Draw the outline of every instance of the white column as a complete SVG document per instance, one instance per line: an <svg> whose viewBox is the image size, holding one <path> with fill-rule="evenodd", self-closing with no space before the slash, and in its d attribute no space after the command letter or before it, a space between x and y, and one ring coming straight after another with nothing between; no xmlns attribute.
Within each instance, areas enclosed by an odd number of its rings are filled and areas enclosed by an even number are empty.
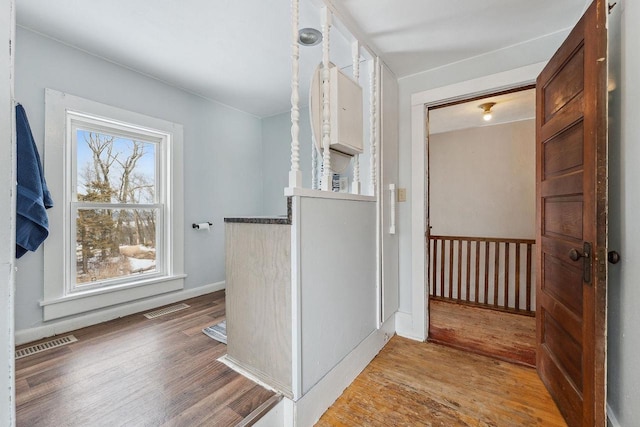
<svg viewBox="0 0 640 427"><path fill-rule="evenodd" d="M298 33L299 11L299 0L291 0L292 49L292 66L291 89L291 166L289 174L289 188L302 187L302 177L299 162L299 72L299 54Z"/></svg>
<svg viewBox="0 0 640 427"><path fill-rule="evenodd" d="M378 64L377 57L371 60L370 79L370 158L370 187L371 195L376 196L377 182L377 136L378 120L377 115L378 89Z"/></svg>
<svg viewBox="0 0 640 427"><path fill-rule="evenodd" d="M332 191L332 175L330 153L331 132L330 113L330 84L329 57L330 41L331 13L327 7L323 7L322 19L323 51L322 88L322 136L323 158L323 172L321 186L322 191Z"/></svg>
<svg viewBox="0 0 640 427"><path fill-rule="evenodd" d="M360 169L359 158L360 156L357 152L353 157L353 181L351 191L354 194L361 194ZM355 81L359 84L360 66L360 48L359 43L357 40L352 43L353 72L353 76Z"/></svg>
<svg viewBox="0 0 640 427"><path fill-rule="evenodd" d="M314 138L312 137L311 143L312 147L311 146L312 154L311 160L312 170L312 189L319 189L318 178L318 160L317 151Z"/></svg>

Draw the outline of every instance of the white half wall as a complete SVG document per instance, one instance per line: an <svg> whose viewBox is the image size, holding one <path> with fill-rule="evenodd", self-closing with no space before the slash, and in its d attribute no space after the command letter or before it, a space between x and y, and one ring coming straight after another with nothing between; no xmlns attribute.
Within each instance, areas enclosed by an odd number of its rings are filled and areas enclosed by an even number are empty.
<svg viewBox="0 0 640 427"><path fill-rule="evenodd" d="M14 38L14 0L3 1L0 7L0 29L2 30L0 56L0 141L3 141L0 158L0 228L0 239L3 243L0 247L0 384L0 427L9 427L15 425L15 387L14 342L14 300L15 282L14 271L15 239L15 211L16 153L14 123L13 82L13 62L12 49Z"/></svg>
<svg viewBox="0 0 640 427"><path fill-rule="evenodd" d="M620 1L609 16L609 219L609 250L617 250L621 255L621 263L609 266L608 299L608 376L607 387L610 424L614 427L638 425L640 418L640 370L637 356L640 352L640 312L640 288L638 284L640 276L640 224L638 220L640 213L640 170L637 163L640 158L640 126L637 103L640 98L640 54L640 4L636 1Z"/></svg>

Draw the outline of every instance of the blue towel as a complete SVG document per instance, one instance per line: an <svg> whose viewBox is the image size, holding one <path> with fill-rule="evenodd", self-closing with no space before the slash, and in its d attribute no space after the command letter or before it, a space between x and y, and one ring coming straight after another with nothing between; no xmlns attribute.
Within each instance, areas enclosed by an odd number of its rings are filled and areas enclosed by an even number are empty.
<svg viewBox="0 0 640 427"><path fill-rule="evenodd" d="M26 251L35 251L49 234L49 228L46 210L54 205L46 184L40 159L24 108L19 103L16 107L17 162L16 241L16 258L20 258Z"/></svg>

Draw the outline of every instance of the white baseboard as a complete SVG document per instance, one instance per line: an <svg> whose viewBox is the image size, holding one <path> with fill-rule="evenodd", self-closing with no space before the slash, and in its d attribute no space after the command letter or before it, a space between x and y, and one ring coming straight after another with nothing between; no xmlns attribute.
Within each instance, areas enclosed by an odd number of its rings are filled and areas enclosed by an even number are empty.
<svg viewBox="0 0 640 427"><path fill-rule="evenodd" d="M424 342L427 337L423 337L421 333L414 331L412 314L404 312L397 311L395 314L396 333L400 336L411 339L417 341Z"/></svg>
<svg viewBox="0 0 640 427"><path fill-rule="evenodd" d="M15 344L19 345L41 339L93 325L129 315L152 309L165 305L225 289L225 281L219 282L166 294L106 309L93 312L69 319L48 322L40 326L32 328L21 330L15 332Z"/></svg>
<svg viewBox="0 0 640 427"><path fill-rule="evenodd" d="M622 427L621 423L618 421L616 416L609 404L607 404L607 412L608 426L611 427Z"/></svg>
<svg viewBox="0 0 640 427"><path fill-rule="evenodd" d="M293 416L293 420L283 420L283 425L292 425L298 427L312 427L324 413L363 370L386 344L395 331L395 322L393 316L377 330L372 333L364 340L302 397L297 402L293 402L293 411L284 411ZM289 400L285 398L283 401Z"/></svg>
<svg viewBox="0 0 640 427"><path fill-rule="evenodd" d="M261 418L257 420L253 426L256 427L284 427L285 412L286 412L284 399L283 399Z"/></svg>

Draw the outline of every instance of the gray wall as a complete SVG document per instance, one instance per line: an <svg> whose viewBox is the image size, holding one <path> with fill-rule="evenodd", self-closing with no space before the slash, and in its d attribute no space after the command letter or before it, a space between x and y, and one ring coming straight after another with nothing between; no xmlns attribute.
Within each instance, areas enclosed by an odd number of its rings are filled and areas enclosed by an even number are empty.
<svg viewBox="0 0 640 427"><path fill-rule="evenodd" d="M263 209L266 215L286 215L286 199L284 195L284 188L288 186L288 175L291 165L290 157L291 147L291 118L290 111L262 119L262 139L264 156L262 160L263 176ZM300 166L302 173L304 187L311 188L311 132L308 108L300 108L300 131L299 135L300 145Z"/></svg>
<svg viewBox="0 0 640 427"><path fill-rule="evenodd" d="M640 132L637 103L640 98L640 59L637 52L640 47L640 4L636 1L624 1L614 8L609 18L610 80L609 132L609 248L621 252L622 260L619 265L609 265L608 304L608 398L613 425L629 426L638 425L640 418L640 370L637 365L640 352L640 311L637 306L640 301L640 265L637 261L640 256L640 226L638 219L640 212L640 194L638 187L640 172L638 168Z"/></svg>
<svg viewBox="0 0 640 427"><path fill-rule="evenodd" d="M535 119L495 125L458 130L433 135L429 138L430 220L432 235L518 238L535 239Z"/></svg>
<svg viewBox="0 0 640 427"><path fill-rule="evenodd" d="M185 288L193 288L225 280L223 216L257 215L262 213L262 170L261 122L259 118L193 95L140 74L48 39L19 27L16 39L16 61L15 84L16 99L25 107L40 151L46 156L44 148L44 88L50 88L114 106L184 125L185 270L188 275ZM43 252L41 247L36 253L30 253L17 261L16 331L42 325L42 314L38 302L43 296ZM209 220L215 224L212 233L198 233L191 229L191 222L202 222ZM60 198L54 194L54 199L59 202Z"/></svg>
<svg viewBox="0 0 640 427"><path fill-rule="evenodd" d="M436 69L399 79L400 102L399 107L400 114L399 133L399 187L407 188L407 194L411 195L411 183L412 173L423 173L423 171L411 171L411 95L420 92L537 63L543 61L547 61L568 35L568 30L559 33L507 48ZM399 312L411 313L412 294L411 289L412 278L411 271L411 207L412 201L409 197L406 203L398 203L398 221L400 249L400 305Z"/></svg>

